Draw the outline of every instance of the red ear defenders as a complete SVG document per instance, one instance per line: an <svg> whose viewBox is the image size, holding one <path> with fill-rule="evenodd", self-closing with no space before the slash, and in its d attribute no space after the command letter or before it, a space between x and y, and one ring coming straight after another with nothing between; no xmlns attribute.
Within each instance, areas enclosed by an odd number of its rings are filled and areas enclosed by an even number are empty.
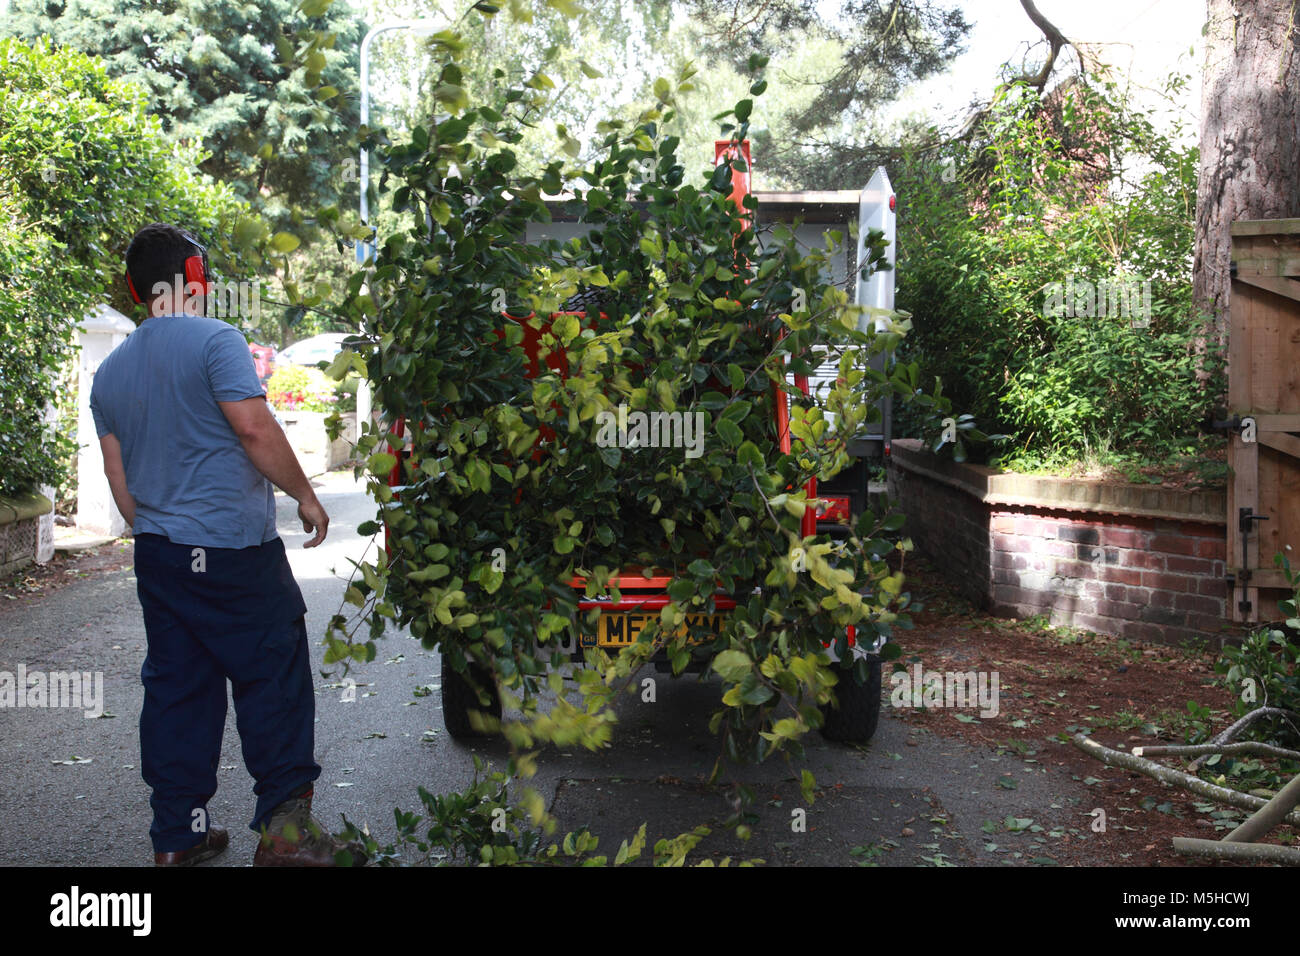
<svg viewBox="0 0 1300 956"><path fill-rule="evenodd" d="M211 286L206 249L198 240L188 233L184 233L184 238L196 248L197 254L187 257L184 262L184 279L187 288L196 284L204 295L208 294L211 290ZM134 302L142 305L145 301L137 292L128 270L126 274L127 285Z"/></svg>

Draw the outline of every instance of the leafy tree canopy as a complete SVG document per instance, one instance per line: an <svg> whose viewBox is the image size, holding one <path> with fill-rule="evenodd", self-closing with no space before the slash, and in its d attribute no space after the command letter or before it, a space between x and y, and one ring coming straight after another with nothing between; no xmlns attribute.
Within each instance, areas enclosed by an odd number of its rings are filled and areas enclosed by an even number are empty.
<svg viewBox="0 0 1300 956"><path fill-rule="evenodd" d="M817 0L685 0L685 5L702 24L705 53L738 66L753 52L779 57L795 44L822 40L837 54L800 73L800 79L815 86L815 94L797 109L789 109L754 140L770 168L805 188L859 188L886 156L893 155L900 130L882 131L873 114L897 98L907 86L942 72L964 49L962 44L971 27L958 6L931 0L841 0L832 6Z"/></svg>
<svg viewBox="0 0 1300 956"><path fill-rule="evenodd" d="M859 188L886 154L892 155L899 133L881 126L874 114L910 84L942 70L958 52L968 26L958 11L920 0L893 3L853 0L837 6L792 0L741 6L692 0L647 0L631 4L613 0L588 0L568 18L536 16L523 0L495 2L501 13L482 20L462 16L465 8L451 0L380 3L374 21L390 17L430 19L457 28L470 42L463 64L468 95L493 103L509 85L525 82L524 67L544 55L558 94L545 122L526 129L519 153L521 166L532 172L565 141L553 131L558 122L577 140L584 160L597 154L596 118L618 118L633 123L656 75L674 75L689 61L700 67L662 129L682 139L684 160L707 166L719 108L744 96L750 83L744 66L750 53L770 56L772 82L756 106L751 133L757 165L766 185L779 188ZM432 63L417 37L397 34L375 46L373 89L397 108L390 116L409 129L441 111L429 82L411 84L412 62Z"/></svg>

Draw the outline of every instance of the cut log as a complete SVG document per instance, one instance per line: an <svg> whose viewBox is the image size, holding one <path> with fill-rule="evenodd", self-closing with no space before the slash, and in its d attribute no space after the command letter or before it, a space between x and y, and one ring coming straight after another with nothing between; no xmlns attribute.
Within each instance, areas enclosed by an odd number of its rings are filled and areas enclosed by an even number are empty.
<svg viewBox="0 0 1300 956"><path fill-rule="evenodd" d="M1246 820L1223 839L1228 842L1252 843L1267 833L1286 818L1287 814L1300 802L1300 774L1285 786L1262 808Z"/></svg>
<svg viewBox="0 0 1300 956"><path fill-rule="evenodd" d="M1181 855L1201 858L1259 863L1269 862L1300 866L1300 848L1254 843L1233 843L1193 838L1176 838L1172 839L1175 851Z"/></svg>

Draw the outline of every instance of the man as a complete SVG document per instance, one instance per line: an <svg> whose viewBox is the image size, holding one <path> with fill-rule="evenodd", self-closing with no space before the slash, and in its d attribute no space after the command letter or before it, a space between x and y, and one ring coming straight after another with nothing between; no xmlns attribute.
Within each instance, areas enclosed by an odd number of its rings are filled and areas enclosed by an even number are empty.
<svg viewBox="0 0 1300 956"><path fill-rule="evenodd" d="M226 715L226 680L230 680L243 753L258 799L251 828L261 834L253 865L332 865L341 846L310 817L312 784L322 771L314 759L314 699L303 600L277 533L272 483L296 500L304 530L315 534L304 546L315 547L325 539L329 520L266 401L246 341L238 329L202 313L209 279L205 251L195 238L176 227L154 222L135 234L125 260L131 296L149 306L147 319L98 367L90 403L114 500L134 532L137 585L149 646L141 674L145 695L140 721L142 775L151 788L152 838L157 866L188 865L216 856L229 845L229 832L208 822L206 804L217 789L217 771Z"/></svg>

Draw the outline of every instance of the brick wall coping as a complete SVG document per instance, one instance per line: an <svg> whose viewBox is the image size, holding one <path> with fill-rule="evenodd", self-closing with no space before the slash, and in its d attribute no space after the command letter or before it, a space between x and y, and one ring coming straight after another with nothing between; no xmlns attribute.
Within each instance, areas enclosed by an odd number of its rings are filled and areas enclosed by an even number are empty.
<svg viewBox="0 0 1300 956"><path fill-rule="evenodd" d="M53 511L53 503L44 496L34 493L11 497L0 497L0 527L20 521L38 517Z"/></svg>
<svg viewBox="0 0 1300 956"><path fill-rule="evenodd" d="M922 441L914 439L893 439L890 446L890 458L895 466L956 488L987 504L1069 511L1152 517L1224 525L1226 521L1226 491L1190 491L1138 484L1101 482L1088 479L1025 475L1004 472L984 466L941 459L932 454Z"/></svg>

